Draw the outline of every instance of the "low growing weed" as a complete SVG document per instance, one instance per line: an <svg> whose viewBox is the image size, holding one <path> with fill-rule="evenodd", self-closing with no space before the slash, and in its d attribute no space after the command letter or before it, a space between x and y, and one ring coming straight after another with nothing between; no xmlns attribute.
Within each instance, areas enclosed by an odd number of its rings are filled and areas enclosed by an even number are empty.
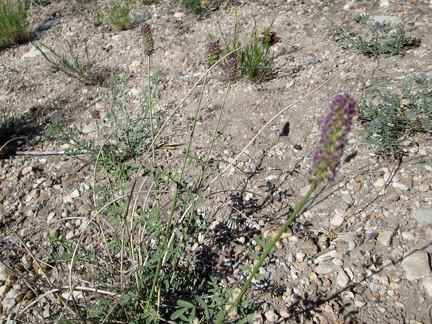
<svg viewBox="0 0 432 324"><path fill-rule="evenodd" d="M30 39L30 33L28 29L27 20L27 15L26 4L24 0L0 0L0 49L11 45L25 42Z"/></svg>
<svg viewBox="0 0 432 324"><path fill-rule="evenodd" d="M402 152L401 142L420 133L432 132L432 100L430 94L430 90L432 85L432 81L426 77L416 76L400 85L389 80L383 79L374 79L366 94L365 98L359 106L359 111L358 116L364 127L365 135L368 145L394 157L400 156Z"/></svg>
<svg viewBox="0 0 432 324"><path fill-rule="evenodd" d="M110 0L108 7L106 9L106 14L109 22L113 30L121 31L129 29L132 27L132 20L130 16L130 5L128 1L122 0Z"/></svg>
<svg viewBox="0 0 432 324"><path fill-rule="evenodd" d="M105 77L101 71L95 71L94 64L95 60L89 51L86 40L83 41L84 49L84 53L82 54L77 52L73 47L71 43L67 41L66 42L67 47L65 51L61 52L55 50L51 47L42 43L38 44L33 44L39 51L54 71L60 71L73 78L87 85L95 85L100 84L104 81Z"/></svg>
<svg viewBox="0 0 432 324"><path fill-rule="evenodd" d="M229 37L222 36L221 46L218 41L211 42L214 48L208 48L207 51L209 60L208 61L209 65L215 60L212 57L218 50L222 56L232 52L225 61L221 64L223 68L227 70L228 76L232 80L242 76L247 77L253 82L260 82L268 78L274 70L274 55L270 48L271 44L270 39L271 31L271 27L264 29L260 36L257 30L256 24L254 24L249 41L244 45L240 39L240 23L237 16L233 34ZM225 35L220 25L221 35Z"/></svg>
<svg viewBox="0 0 432 324"><path fill-rule="evenodd" d="M193 12L198 14L209 10L215 10L222 4L224 0L180 0L183 6L184 5L188 11Z"/></svg>
<svg viewBox="0 0 432 324"><path fill-rule="evenodd" d="M362 33L356 30L354 26L350 24L343 26L333 24L331 28L332 32L331 33L336 36L339 44L344 48L354 47L363 54L367 56L389 55L392 56L404 54L410 48L420 46L421 40L418 38L408 36L402 26L399 26L395 29L384 24L374 23L371 27L364 19L361 27Z"/></svg>

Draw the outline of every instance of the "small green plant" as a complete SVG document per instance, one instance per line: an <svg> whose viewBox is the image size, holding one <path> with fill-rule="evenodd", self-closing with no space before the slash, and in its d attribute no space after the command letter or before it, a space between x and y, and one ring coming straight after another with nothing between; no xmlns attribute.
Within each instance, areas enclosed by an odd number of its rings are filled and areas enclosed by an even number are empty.
<svg viewBox="0 0 432 324"><path fill-rule="evenodd" d="M373 26L368 28L364 17L362 20L362 30L368 30L362 35L355 31L347 32L350 30L355 30L355 28L348 24L345 26L340 26L333 23L332 33L338 37L338 41L343 48L354 47L363 54L367 56L390 55L392 56L404 54L409 48L420 46L421 41L419 38L409 37L404 29L400 26L395 30L391 29L386 25L378 23L373 24Z"/></svg>
<svg viewBox="0 0 432 324"><path fill-rule="evenodd" d="M430 90L432 83L430 79L423 77L413 77L412 79L400 85L385 79L373 79L371 85L367 91L365 98L359 106L358 113L359 118L363 125L368 145L394 157L400 156L401 150L401 142L410 137L412 137L419 133L432 132L432 100L430 94Z"/></svg>
<svg viewBox="0 0 432 324"><path fill-rule="evenodd" d="M142 3L146 5L149 5L154 4L159 2L159 0L142 0Z"/></svg>
<svg viewBox="0 0 432 324"><path fill-rule="evenodd" d="M0 0L0 48L10 46L14 44L18 44L26 42L30 39L30 33L28 29L27 18L26 5L24 0Z"/></svg>
<svg viewBox="0 0 432 324"><path fill-rule="evenodd" d="M69 41L66 41L67 49L65 52L57 52L52 48L42 43L38 44L33 44L39 51L45 59L55 71L61 71L70 77L74 78L87 85L95 85L103 83L104 78L103 74L94 70L94 56L91 56L87 45L87 41L84 39L84 55L77 53Z"/></svg>
<svg viewBox="0 0 432 324"><path fill-rule="evenodd" d="M189 12L193 12L198 14L209 10L216 10L221 5L224 0L181 0L182 5L184 5Z"/></svg>
<svg viewBox="0 0 432 324"><path fill-rule="evenodd" d="M263 30L262 35L258 34L256 24L254 24L251 37L247 44L243 46L240 40L240 23L238 17L235 24L234 31L231 41L226 37L222 37L222 46L221 55L225 55L232 52L226 60L222 63L222 67L227 70L228 76L231 81L239 77L244 76L248 77L252 82L260 82L268 78L274 70L274 54L270 48L271 26ZM207 50L209 64L215 62L216 52L216 45L219 46L219 42L213 40ZM224 34L220 26L222 36Z"/></svg>
<svg viewBox="0 0 432 324"><path fill-rule="evenodd" d="M130 6L128 1L122 0L111 0L106 11L108 18L110 24L114 30L121 31L129 29L132 27L132 20L130 16Z"/></svg>
<svg viewBox="0 0 432 324"><path fill-rule="evenodd" d="M4 144L9 140L10 140L12 136L15 132L16 124L16 120L13 112L10 111L3 107L1 108L0 109L0 147Z"/></svg>

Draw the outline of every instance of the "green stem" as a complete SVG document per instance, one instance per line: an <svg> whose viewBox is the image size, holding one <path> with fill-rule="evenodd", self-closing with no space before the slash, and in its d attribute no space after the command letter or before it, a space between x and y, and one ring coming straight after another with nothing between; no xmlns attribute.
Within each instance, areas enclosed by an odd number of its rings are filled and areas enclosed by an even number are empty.
<svg viewBox="0 0 432 324"><path fill-rule="evenodd" d="M220 109L219 115L216 124L215 128L210 145L205 158L204 160L206 164L207 163L210 157L214 144L216 141L218 137L217 135L222 116L223 111L225 107L229 92L230 87L230 83L229 83L226 90L223 103ZM199 190L204 180L204 165L203 165L201 174L196 186L197 190Z"/></svg>
<svg viewBox="0 0 432 324"><path fill-rule="evenodd" d="M148 96L147 94L148 100L148 106L150 117L150 131L152 142L153 144L154 139L154 134L153 115L152 99L151 84L150 72L151 60L150 55L147 56L148 60L148 65L147 63L148 69L147 73L148 75L148 79L147 77L148 85ZM155 151L154 144L151 148L152 152L152 159L153 165L155 162Z"/></svg>
<svg viewBox="0 0 432 324"><path fill-rule="evenodd" d="M188 144L185 150L183 163L180 175L178 180L173 198L170 212L167 224L162 239L162 243L163 244L159 245L167 251L169 247L167 245L166 247L168 235L171 228L171 225L174 214L177 207L177 202L179 198L180 184L181 184L186 167L188 161L193 140L193 136L195 131L197 121L201 106L201 104L207 79L207 74L204 79L201 91L197 108L195 112L194 120L189 138ZM158 283L160 275L160 271L163 257L160 256L157 264L149 297L147 301L146 307L146 311L148 311L150 303L152 301L154 292L156 291L156 287Z"/></svg>
<svg viewBox="0 0 432 324"><path fill-rule="evenodd" d="M253 279L259 270L261 266L277 242L288 227L298 215L310 197L312 193L316 190L316 183L313 183L311 188L287 220L283 225L273 240L267 246L265 250L255 266L252 271L248 279L234 302L226 312L225 314L228 314L236 308L239 304L243 296L250 285ZM225 320L225 315L215 323L220 324Z"/></svg>

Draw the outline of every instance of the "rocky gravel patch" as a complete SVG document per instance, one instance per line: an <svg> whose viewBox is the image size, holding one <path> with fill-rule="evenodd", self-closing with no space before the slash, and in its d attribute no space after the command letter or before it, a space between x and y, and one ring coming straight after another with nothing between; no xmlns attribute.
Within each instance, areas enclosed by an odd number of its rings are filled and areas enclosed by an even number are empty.
<svg viewBox="0 0 432 324"><path fill-rule="evenodd" d="M255 238L263 239L275 232L308 190L308 170L328 104L335 94L348 92L360 101L371 78L378 74L402 82L415 73L431 77L432 62L430 26L432 1L377 1L375 7L364 1L235 1L199 17L188 12L176 2L162 1L151 6L137 5L133 12L136 21L147 21L154 29L156 49L153 59L155 69L164 72L162 97L156 106L158 116L167 117L206 70L205 49L211 35L220 36L219 24L228 33L233 30L237 13L243 34L248 35L255 19L258 28L272 27L282 39L274 47L276 72L270 79L258 84L242 79L232 85L222 120L225 137L215 148L212 159L236 163L212 187L197 210L211 225L189 247L204 282L211 274L234 288L247 279L245 267L256 262L247 252L261 253L262 249ZM432 292L431 255L432 213L432 172L430 134L422 134L405 143L405 156L399 160L384 157L366 146L361 123L357 120L337 182L315 192L302 214L280 240L247 295L257 302L253 323L309 322L314 323L430 323ZM20 126L20 138L10 147L11 153L0 160L0 225L2 229L0 275L1 322L8 323L58 321L64 311L48 291L58 289L68 298L72 294L78 301L94 288L83 280L73 292L59 287L68 286L67 270L53 263L50 236L71 242L85 235L86 249L98 249L104 242L99 226L93 219L94 198L92 192L96 183L107 185L104 175L94 171L87 155L69 156L60 153L67 147L45 136L45 129L57 119L84 137L96 138L96 124L90 113L95 109L101 111L101 120L107 119L110 104L107 88L99 85L86 86L60 72L53 72L33 45L29 43L4 50L0 53L0 105L14 111ZM107 76L122 75L125 81L125 108L133 118L139 118L140 94L146 82L146 62L138 28L116 33L105 25L93 26L91 3L83 5L70 1L52 1L50 5L32 7L28 15L34 30L50 17L57 20L49 29L37 32L37 40L56 48L64 46L63 38L80 48L85 37L90 50L97 56L97 65ZM362 14L372 14L377 21L385 19L398 23L422 40L421 46L408 50L405 55L381 57L377 60L357 53L355 49L342 49L329 31L331 21L338 23L348 20L357 28L356 20ZM198 152L209 145L208 129L214 124L227 84L222 68L211 72L193 149ZM159 153L167 158L178 155L187 138L191 118L199 96L199 89L194 89L173 117L164 136L167 143L180 143L180 148ZM336 77L316 93L287 110L252 141L255 135L270 118L296 100L314 89L332 75ZM49 277L53 287L41 287L41 277ZM246 144L251 144L239 160L234 160Z"/></svg>

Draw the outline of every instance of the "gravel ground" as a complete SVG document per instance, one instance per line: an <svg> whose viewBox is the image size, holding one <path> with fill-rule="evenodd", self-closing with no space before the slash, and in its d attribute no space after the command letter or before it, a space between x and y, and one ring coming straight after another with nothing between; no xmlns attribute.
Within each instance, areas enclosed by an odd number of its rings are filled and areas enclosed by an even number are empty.
<svg viewBox="0 0 432 324"><path fill-rule="evenodd" d="M238 263L251 264L253 260L244 256L248 249L261 252L253 236L265 237L275 231L309 189L307 173L329 102L337 93L349 93L360 102L372 78L378 76L393 80L399 85L417 73L431 78L432 55L431 44L432 1L229 1L219 9L199 16L189 13L176 2L164 1L150 6L138 5L131 11L135 21L146 21L153 27L156 50L153 57L154 71L164 71L162 95L156 106L158 117L166 118L190 89L194 89L173 117L164 136L168 143L185 143L200 91L192 86L206 70L205 50L211 35L218 39L221 31L232 33L237 15L241 25L241 37L248 37L255 20L258 30L271 26L282 40L270 48L275 52L276 70L270 79L257 84L242 79L232 84L222 120L226 137L215 146L212 159L230 162L249 144L243 156L211 187L211 192L224 191L219 195L207 195L198 210L210 216L213 226L191 250L198 254L205 246L215 254L218 265L224 267L224 280L234 287L246 277ZM383 157L365 145L360 122L356 121L350 138L345 161L336 183L318 191L304 212L279 243L262 272L262 280L256 281L248 295L258 299L254 323L374 323L432 323L431 233L432 219L432 172L430 134L424 134L404 143L405 156L399 161ZM84 85L60 72L53 71L32 43L1 50L0 55L0 106L17 114L20 137L0 159L0 225L2 230L0 276L1 323L58 321L59 313L41 287L29 289L27 283L42 274L24 246L42 259L49 254L50 243L46 236L56 231L65 240L77 239L91 214L94 173L84 156L48 155L66 149L60 143L46 138L45 130L55 120L89 138L96 138L96 124L90 113L97 108L105 121L109 106L107 88L99 85ZM96 55L96 66L105 76L121 75L125 77L126 109L133 118L139 118L140 93L146 83L147 64L138 27L121 32L111 31L106 24L94 25L93 4L54 0L48 5L33 5L29 12L30 26L35 29L48 19L55 19L50 29L36 32L37 40L55 48L63 48L67 39L73 47L82 48L84 37L91 52ZM394 21L411 35L421 39L421 45L407 50L405 55L368 57L351 48L342 48L331 28L332 24L351 23L353 35L364 28L359 19L363 14ZM209 144L208 130L214 125L227 83L223 69L215 68L209 77L193 150L201 153ZM218 232L233 222L238 225L229 229L222 247L218 241ZM321 85L332 76L331 81L289 109L285 108ZM272 117L286 109L254 139L255 135ZM169 158L181 153L180 149L159 153ZM66 285L58 275L57 284ZM281 132L288 124L289 134ZM24 307L35 301L30 309Z"/></svg>

